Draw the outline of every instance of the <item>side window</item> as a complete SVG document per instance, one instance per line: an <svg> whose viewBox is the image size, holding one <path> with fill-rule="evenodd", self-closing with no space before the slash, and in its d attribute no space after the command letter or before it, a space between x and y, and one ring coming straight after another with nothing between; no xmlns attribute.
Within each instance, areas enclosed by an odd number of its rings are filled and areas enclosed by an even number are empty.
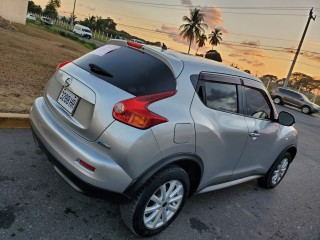
<svg viewBox="0 0 320 240"><path fill-rule="evenodd" d="M205 82L205 94L206 106L213 109L235 113L239 112L238 111L238 104L237 89L236 85L232 84L219 83L215 82Z"/></svg>
<svg viewBox="0 0 320 240"><path fill-rule="evenodd" d="M256 89L245 87L245 97L246 101L245 110L247 116L249 116L260 119L270 119L271 117L272 112L269 104L268 103L266 95L260 91Z"/></svg>

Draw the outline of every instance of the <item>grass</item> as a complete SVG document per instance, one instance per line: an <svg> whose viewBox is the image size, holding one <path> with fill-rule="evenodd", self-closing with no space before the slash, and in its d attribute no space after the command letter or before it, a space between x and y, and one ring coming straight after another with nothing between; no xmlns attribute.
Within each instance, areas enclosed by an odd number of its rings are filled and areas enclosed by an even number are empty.
<svg viewBox="0 0 320 240"><path fill-rule="evenodd" d="M52 27L43 25L39 22L38 21L34 22L34 21L27 20L28 25L29 24L32 24L37 26L49 32L60 35L61 36L77 42L81 44L87 48L91 50L98 48L98 46L97 46L93 43L88 42L80 39L72 34L70 34L62 30L57 29Z"/></svg>

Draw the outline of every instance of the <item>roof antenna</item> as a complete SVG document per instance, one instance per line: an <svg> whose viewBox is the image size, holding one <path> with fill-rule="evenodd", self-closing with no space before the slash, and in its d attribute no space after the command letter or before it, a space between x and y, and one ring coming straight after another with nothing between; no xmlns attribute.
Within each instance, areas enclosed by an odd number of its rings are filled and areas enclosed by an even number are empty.
<svg viewBox="0 0 320 240"><path fill-rule="evenodd" d="M165 51L168 49L166 45L165 44L164 42L162 45L162 49L160 50Z"/></svg>

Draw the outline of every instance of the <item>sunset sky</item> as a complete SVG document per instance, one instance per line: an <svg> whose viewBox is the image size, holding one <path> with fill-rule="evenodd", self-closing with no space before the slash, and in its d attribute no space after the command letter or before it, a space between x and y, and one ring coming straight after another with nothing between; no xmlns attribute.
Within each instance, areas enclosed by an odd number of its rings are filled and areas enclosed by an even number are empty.
<svg viewBox="0 0 320 240"><path fill-rule="evenodd" d="M188 48L188 42L179 37L179 27L182 23L182 17L189 14L190 6L196 6L203 9L206 15L205 20L209 27L205 34L211 33L213 27L221 27L224 31L222 44L213 47L221 54L224 63L229 65L233 63L242 69L249 69L253 75L274 74L281 78L286 76L308 18L310 9L314 6L314 15L319 15L315 21L311 21L302 49L295 66L294 72L302 72L309 75L320 77L320 0L314 0L234 0L165 0L157 1L135 0L77 0L75 14L80 20L91 15L100 16L104 18L111 17L117 24L117 30L124 30L146 40L164 42L169 48L180 51L187 52ZM69 16L72 11L74 0L61 0L62 6L58 11L60 15L65 15ZM205 48L200 48L198 53L203 53L212 48L207 41ZM43 8L48 0L34 0L35 4L40 4ZM194 54L197 48L194 44L190 54Z"/></svg>

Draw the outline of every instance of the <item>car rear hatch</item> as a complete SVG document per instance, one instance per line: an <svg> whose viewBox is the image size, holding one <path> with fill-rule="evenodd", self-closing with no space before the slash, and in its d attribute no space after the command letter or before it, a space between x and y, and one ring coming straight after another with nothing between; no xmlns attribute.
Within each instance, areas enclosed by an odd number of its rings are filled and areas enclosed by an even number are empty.
<svg viewBox="0 0 320 240"><path fill-rule="evenodd" d="M147 48L136 45L129 47L126 41L117 41L111 44L101 47L58 69L48 83L45 94L45 98L48 106L58 119L73 131L82 137L90 141L96 140L102 133L114 120L112 113L114 105L118 102L127 99L139 96L175 90L176 88L176 78L182 70L183 64L180 60L168 57L160 52L151 48Z"/></svg>

